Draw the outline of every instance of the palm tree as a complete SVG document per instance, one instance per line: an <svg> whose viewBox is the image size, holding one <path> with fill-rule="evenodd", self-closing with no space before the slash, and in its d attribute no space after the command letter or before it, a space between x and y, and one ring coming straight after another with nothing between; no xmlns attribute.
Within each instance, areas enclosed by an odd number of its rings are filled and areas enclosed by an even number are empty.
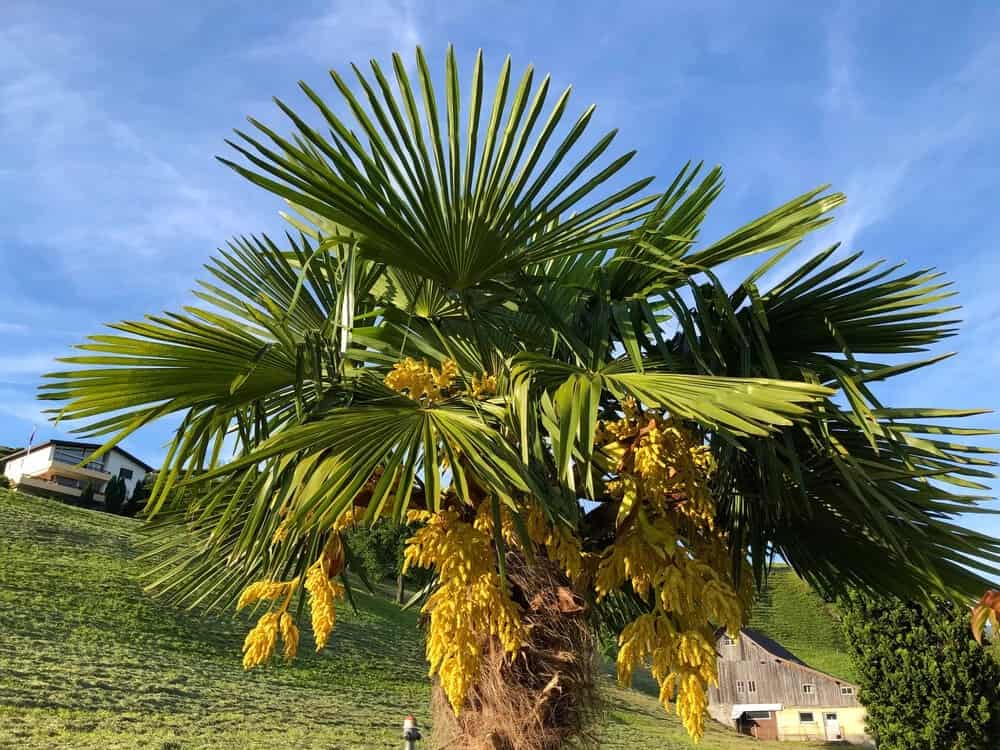
<svg viewBox="0 0 1000 750"><path fill-rule="evenodd" d="M972 601L998 572L1000 541L956 524L956 515L978 509L991 471L986 449L961 442L987 431L950 426L950 420L979 412L886 406L872 385L933 364L942 356L913 357L955 331L947 286L936 272L869 263L830 246L794 266L792 253L845 199L823 188L804 194L713 242L701 241L700 227L723 186L721 171L687 164L662 192L650 192L652 178L624 179L634 152L612 157L613 131L582 148L594 107L568 123L569 89L547 110L550 82L528 68L515 85L507 58L487 107L481 53L476 57L463 113L457 59L448 49L441 100L423 53L417 49L414 81L398 54L389 74L373 61L368 74L355 67L353 84L331 71L339 99L332 104L302 83L319 116L314 125L278 100L294 131L286 137L257 121L231 145L242 159L223 163L289 203L291 231L283 238L239 237L212 259L196 293L204 305L111 326L113 333L93 336L42 389L42 397L65 403L55 413L105 441L98 455L147 424L171 414L181 418L147 508L162 561L150 577L153 588L191 606L261 605L265 612L244 643L247 668L269 661L282 638L286 657L295 656L299 612L308 603L316 644L322 649L333 625L335 599L350 592L341 530L384 517L413 524L407 564L432 568L433 583L420 593L428 620L428 657L438 685L436 729L457 735L459 747L551 748L583 736L592 702L594 636L617 635L620 678L646 662L694 736L703 730L707 687L714 678L713 629L736 630L776 554L825 594L853 587L917 598L933 594ZM741 282L724 286L717 269L738 258L749 272Z"/></svg>

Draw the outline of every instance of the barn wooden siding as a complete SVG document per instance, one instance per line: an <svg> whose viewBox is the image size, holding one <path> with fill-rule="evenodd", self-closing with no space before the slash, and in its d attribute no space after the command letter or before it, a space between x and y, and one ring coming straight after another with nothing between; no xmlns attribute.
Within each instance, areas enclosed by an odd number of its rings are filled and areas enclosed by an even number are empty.
<svg viewBox="0 0 1000 750"><path fill-rule="evenodd" d="M776 656L744 634L732 645L727 645L723 635L717 640L719 687L710 689L710 702L723 705L780 703L787 707L798 706L807 708L811 706L831 708L858 706L857 687L849 682L840 680L808 668L794 661ZM737 692L737 681L755 681L756 692ZM844 695L841 691L842 686L854 688L854 695ZM803 683L814 685L811 693L803 693Z"/></svg>

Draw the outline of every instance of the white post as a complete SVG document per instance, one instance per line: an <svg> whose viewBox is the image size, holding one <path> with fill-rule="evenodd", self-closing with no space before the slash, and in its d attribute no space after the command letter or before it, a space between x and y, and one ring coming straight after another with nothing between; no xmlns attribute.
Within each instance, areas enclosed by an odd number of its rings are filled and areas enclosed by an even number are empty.
<svg viewBox="0 0 1000 750"><path fill-rule="evenodd" d="M421 734L417 725L416 721L411 714L404 719L403 726L404 750L416 750L416 744L417 740L421 739Z"/></svg>
<svg viewBox="0 0 1000 750"><path fill-rule="evenodd" d="M32 444L36 434L37 427L33 424L33 428L28 440L27 445L19 463L20 471L18 483L23 476L23 464L24 460L31 451Z"/></svg>

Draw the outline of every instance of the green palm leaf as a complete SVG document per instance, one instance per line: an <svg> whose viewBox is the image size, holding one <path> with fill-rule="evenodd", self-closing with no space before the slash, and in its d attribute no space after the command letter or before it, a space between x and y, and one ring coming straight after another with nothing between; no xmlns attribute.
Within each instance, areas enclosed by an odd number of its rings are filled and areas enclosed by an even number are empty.
<svg viewBox="0 0 1000 750"><path fill-rule="evenodd" d="M301 85L331 131L329 140L279 100L277 104L295 125L298 139L292 142L252 119L260 138L237 132L244 145L230 143L250 163L249 167L223 160L243 176L357 235L363 256L460 290L534 262L562 255L614 247L654 198L635 198L652 180L641 179L598 199L590 198L631 160L634 151L598 166L616 134L608 133L581 157L570 157L592 118L593 106L581 115L560 142L554 139L570 98L567 88L542 122L549 86L547 75L536 88L533 68L527 68L511 97L510 59L503 66L487 118L483 118L483 61L480 53L472 71L473 89L468 105L468 132L463 149L457 63L450 48L446 60L446 128L424 55L417 49L418 85L414 85L399 55L393 56L393 70L399 94L393 94L388 77L373 60L370 79L354 67L358 93L335 71L331 78L365 140L361 140L310 87Z"/></svg>

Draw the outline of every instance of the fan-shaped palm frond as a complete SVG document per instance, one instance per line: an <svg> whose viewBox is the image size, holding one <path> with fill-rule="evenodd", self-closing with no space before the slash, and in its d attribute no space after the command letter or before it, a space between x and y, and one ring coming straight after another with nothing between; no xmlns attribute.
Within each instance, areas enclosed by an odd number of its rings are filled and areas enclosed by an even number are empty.
<svg viewBox="0 0 1000 750"><path fill-rule="evenodd" d="M444 105L436 97L431 71L418 48L416 86L398 54L393 57L393 72L398 90L395 96L385 71L373 60L370 79L354 66L356 91L335 71L330 76L361 134L353 132L326 102L306 84L300 84L329 129L329 139L283 103L276 102L297 129L292 141L253 119L261 139L236 131L244 145L230 143L252 166L222 160L247 178L357 235L363 256L436 281L448 289L462 290L530 263L557 256L614 247L653 198L635 198L652 180L642 178L602 198L591 197L632 159L634 151L597 166L615 138L612 130L580 157L570 156L589 125L594 108L588 108L559 140L559 127L568 105L570 90L566 89L543 118L551 84L548 75L537 86L530 65L514 88L509 57L502 67L488 114L484 112L483 60L480 52L472 69L467 121L463 128L458 65L452 49L446 57Z"/></svg>

